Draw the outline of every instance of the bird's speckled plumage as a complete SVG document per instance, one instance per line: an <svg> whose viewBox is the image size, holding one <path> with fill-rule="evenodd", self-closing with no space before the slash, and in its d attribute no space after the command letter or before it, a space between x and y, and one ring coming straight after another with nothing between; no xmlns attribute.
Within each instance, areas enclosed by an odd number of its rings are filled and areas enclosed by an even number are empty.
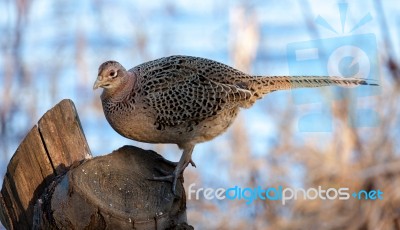
<svg viewBox="0 0 400 230"><path fill-rule="evenodd" d="M103 87L104 91L101 96L104 112L108 121L117 132L128 138L139 141L153 143L175 143L185 151L172 177L176 183L176 177L182 172L189 162L194 164L191 160L191 153L195 144L212 139L225 131L231 124L241 108L247 108L253 105L255 101L261 98L268 93L278 90L307 87L317 87L333 85L346 86L371 85L364 79L332 77L300 77L282 76L276 77L252 76L221 63L207 59L187 56L170 56L141 64L127 71L118 62L110 61L103 63L99 68L99 76L93 88Z"/></svg>

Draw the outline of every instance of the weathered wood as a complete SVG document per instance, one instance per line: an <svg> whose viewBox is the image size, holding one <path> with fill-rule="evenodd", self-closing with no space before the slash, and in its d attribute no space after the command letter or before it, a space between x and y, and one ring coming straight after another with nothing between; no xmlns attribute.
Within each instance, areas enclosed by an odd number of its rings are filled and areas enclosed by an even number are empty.
<svg viewBox="0 0 400 230"><path fill-rule="evenodd" d="M147 151L131 146L126 146L108 155L91 159L91 154L83 132L73 103L69 100L63 100L44 115L23 140L9 163L0 195L0 220L7 229L139 229L194 229L186 223L186 198L181 180L177 186L178 197L172 194L171 183L147 180L155 175L160 177L160 172L172 172L173 166L169 164L159 155L152 151Z"/></svg>
<svg viewBox="0 0 400 230"><path fill-rule="evenodd" d="M182 183L178 183L177 191L180 196L176 197L171 191L171 183L147 180L160 173L158 169L172 172L174 167L165 163L160 155L152 151L148 151L131 146L125 146L108 155L94 158L83 163L70 171L60 181L52 193L47 196L50 202L45 200L43 209L52 214L52 222L56 224L57 228L80 229L159 229L175 228L178 224L186 224L186 204L184 191ZM43 226L48 226L49 219L44 221Z"/></svg>
<svg viewBox="0 0 400 230"><path fill-rule="evenodd" d="M1 194L8 213L12 218L10 219L18 221L15 223L7 223L18 228L25 226L29 226L29 220L31 220L33 216L33 206L36 201L36 197L40 195L46 185L46 183L52 179L53 169L48 158L37 128L37 126L34 126L17 150L8 167Z"/></svg>
<svg viewBox="0 0 400 230"><path fill-rule="evenodd" d="M0 220L7 229L32 229L33 207L36 201L55 176L65 172L70 165L75 162L91 156L89 149L80 126L79 119L74 106L71 100L63 100L43 116L38 125L35 125L22 142L9 163L6 174L4 178L3 185L0 196Z"/></svg>
<svg viewBox="0 0 400 230"><path fill-rule="evenodd" d="M91 153L89 148L83 131L81 127L80 121L74 105L71 100L63 100L56 106L45 114L38 122L38 127L45 147L46 147L48 154L53 166L55 166L56 172L58 174L64 173L67 168L72 164L85 158L91 158Z"/></svg>

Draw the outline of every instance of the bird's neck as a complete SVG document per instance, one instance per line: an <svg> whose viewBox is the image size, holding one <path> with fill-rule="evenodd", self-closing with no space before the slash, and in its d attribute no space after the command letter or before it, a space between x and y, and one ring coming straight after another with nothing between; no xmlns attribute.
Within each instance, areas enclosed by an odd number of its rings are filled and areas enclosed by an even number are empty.
<svg viewBox="0 0 400 230"><path fill-rule="evenodd" d="M110 100L114 102L119 102L125 100L127 96L129 96L133 89L135 85L136 80L135 75L134 73L127 72L123 79L118 86L114 88L104 89L101 98Z"/></svg>

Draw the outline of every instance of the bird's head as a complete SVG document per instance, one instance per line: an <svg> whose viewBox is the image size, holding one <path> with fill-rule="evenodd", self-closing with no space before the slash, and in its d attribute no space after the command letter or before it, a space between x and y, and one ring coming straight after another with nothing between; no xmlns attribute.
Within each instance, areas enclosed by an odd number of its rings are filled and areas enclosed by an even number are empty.
<svg viewBox="0 0 400 230"><path fill-rule="evenodd" d="M116 61L107 61L100 65L98 72L98 76L93 86L93 89L97 89L97 88L101 87L105 89L110 89L117 88L121 85L120 84L124 82L124 78L126 74L126 70L121 64Z"/></svg>

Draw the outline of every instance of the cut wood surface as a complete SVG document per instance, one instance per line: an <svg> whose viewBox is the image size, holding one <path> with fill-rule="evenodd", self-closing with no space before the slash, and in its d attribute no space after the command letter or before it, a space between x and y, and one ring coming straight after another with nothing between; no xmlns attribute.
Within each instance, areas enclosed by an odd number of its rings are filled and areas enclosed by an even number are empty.
<svg viewBox="0 0 400 230"><path fill-rule="evenodd" d="M182 183L178 183L177 188L178 197L172 193L171 183L147 180L155 175L160 177L158 169L172 172L174 167L163 162L161 156L152 151L148 151L132 146L125 146L108 155L97 157L87 161L68 172L66 176L59 182L52 193L48 195L49 202L43 201L50 205L53 219L57 226L62 226L71 229L85 229L89 227L95 229L174 229L178 226L186 223L186 202ZM50 208L45 205L44 210Z"/></svg>
<svg viewBox="0 0 400 230"><path fill-rule="evenodd" d="M63 100L43 116L27 135L18 148L9 163L0 195L0 220L7 229L194 229L186 221L186 198L181 179L177 186L177 197L172 192L171 183L148 180L154 176L161 176L160 172L172 172L174 167L155 152L141 149L131 146L125 146L108 155L94 158L93 159L82 129L77 112L71 100Z"/></svg>

